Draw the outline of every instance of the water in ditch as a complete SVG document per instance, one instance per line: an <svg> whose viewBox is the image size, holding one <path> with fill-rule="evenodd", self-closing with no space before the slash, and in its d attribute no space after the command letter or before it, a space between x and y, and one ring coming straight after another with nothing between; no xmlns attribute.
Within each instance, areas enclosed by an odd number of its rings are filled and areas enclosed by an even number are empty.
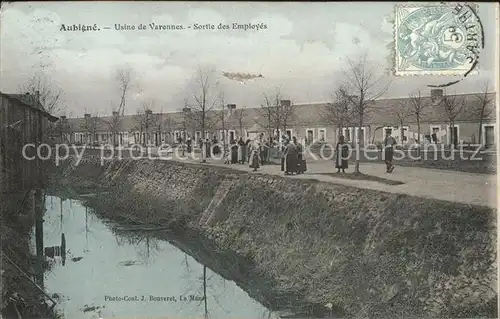
<svg viewBox="0 0 500 319"><path fill-rule="evenodd" d="M271 318L276 317L264 307L250 297L233 282L225 280L168 242L155 239L145 233L137 234L119 235L113 230L115 226L104 221L76 200L62 200L56 197L47 197L43 226L43 245L45 249L45 255L55 256L47 259L52 263L44 273L43 283L45 290L58 303L56 309L68 319L113 318L241 318Z"/></svg>

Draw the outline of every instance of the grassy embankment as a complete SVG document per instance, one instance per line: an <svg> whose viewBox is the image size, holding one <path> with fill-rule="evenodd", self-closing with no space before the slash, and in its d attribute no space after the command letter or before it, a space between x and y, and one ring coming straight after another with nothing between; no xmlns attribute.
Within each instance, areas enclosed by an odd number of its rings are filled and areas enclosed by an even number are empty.
<svg viewBox="0 0 500 319"><path fill-rule="evenodd" d="M292 303L320 312L321 305L331 303L336 316L402 317L495 317L497 304L495 288L496 276L496 216L493 209L360 189L308 180L293 180L276 176L252 175L227 169L161 161L132 161L128 160L100 167L86 162L77 169L69 168L65 177L58 182L64 187L82 185L89 189L99 186L108 193L97 196L88 203L108 218L136 224L169 226L178 232L197 233L213 242L218 251L233 252L250 263L239 275L226 274L249 291L255 286L251 294L272 309L282 308L293 295ZM199 226L199 221L221 182L229 177L238 179L217 210L224 218L214 227ZM252 278L267 278L268 285L252 282ZM219 261L219 267L229 266L228 262ZM192 186L183 185L194 179Z"/></svg>

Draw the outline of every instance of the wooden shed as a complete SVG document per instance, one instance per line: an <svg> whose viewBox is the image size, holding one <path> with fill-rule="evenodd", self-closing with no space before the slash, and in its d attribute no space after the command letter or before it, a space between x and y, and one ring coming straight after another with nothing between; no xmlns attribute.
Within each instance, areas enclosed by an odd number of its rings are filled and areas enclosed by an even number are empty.
<svg viewBox="0 0 500 319"><path fill-rule="evenodd" d="M42 188L45 178L45 174L43 168L43 161L40 155L47 156L51 150L49 147L40 147L46 140L49 127L49 123L57 121L59 119L46 112L36 96L28 94L7 94L0 92L0 193L10 193L27 191L31 189Z"/></svg>

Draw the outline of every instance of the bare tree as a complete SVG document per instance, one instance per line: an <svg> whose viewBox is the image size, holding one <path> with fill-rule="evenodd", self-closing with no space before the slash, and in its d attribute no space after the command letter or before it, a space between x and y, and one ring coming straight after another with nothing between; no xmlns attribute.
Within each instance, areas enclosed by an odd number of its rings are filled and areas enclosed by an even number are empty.
<svg viewBox="0 0 500 319"><path fill-rule="evenodd" d="M373 108L374 101L382 96L388 89L389 83L382 84L382 82L384 75L376 77L374 68L368 66L367 58L365 54L360 60L355 62L347 57L346 58L349 68L342 70L347 80L346 84L348 92L352 92L352 94L347 94L347 97L353 108L353 113L358 118L359 132L356 139L356 149L357 153L355 165L355 172L359 174L359 154L361 130L363 127L363 121Z"/></svg>
<svg viewBox="0 0 500 319"><path fill-rule="evenodd" d="M152 112L151 108L152 106L150 102L143 102L140 109L137 110L137 114L133 117L136 124L136 129L139 129L140 133L140 140L145 147L150 140L150 132L153 127L154 129L154 121ZM142 138L143 134L145 138Z"/></svg>
<svg viewBox="0 0 500 319"><path fill-rule="evenodd" d="M102 121L108 128L110 133L112 134L112 142L113 146L117 146L119 143L118 144L118 139L120 135L121 124L122 120L122 116L120 113L119 108L117 109L113 109L112 114L111 116L107 118L103 118Z"/></svg>
<svg viewBox="0 0 500 319"><path fill-rule="evenodd" d="M444 108L445 113L447 117L449 127L448 132L450 135L450 143L453 148L456 148L458 144L458 136L455 136L455 122L457 118L462 112L464 108L465 104L465 96L455 95L451 95L444 92L443 95L442 104Z"/></svg>
<svg viewBox="0 0 500 319"><path fill-rule="evenodd" d="M156 136L156 143L157 145L161 145L162 141L161 135L165 133L170 133L171 131L171 120L169 116L163 112L163 108L159 113L154 116L153 117L153 121L152 125L157 135Z"/></svg>
<svg viewBox="0 0 500 319"><path fill-rule="evenodd" d="M25 83L18 88L19 94L24 94L28 93L34 100L33 103L39 103L43 110L51 114L54 114L63 111L61 105L63 93L61 89L42 72L37 72ZM44 132L46 136L57 135L61 133L62 127L61 121L54 122L49 122L46 128L46 132Z"/></svg>
<svg viewBox="0 0 500 319"><path fill-rule="evenodd" d="M87 137L87 143L88 143L92 146L94 146L95 140L95 136L97 132L97 128L100 121L98 113L93 114L95 115L89 117L85 117L84 122L82 125L82 129L84 129L86 133Z"/></svg>
<svg viewBox="0 0 500 319"><path fill-rule="evenodd" d="M225 97L223 92L219 93L218 101L219 109L215 112L218 120L221 124L221 128L223 133L222 136L222 143L223 147L222 154L225 154L226 148L226 125L227 107L225 103Z"/></svg>
<svg viewBox="0 0 500 319"><path fill-rule="evenodd" d="M194 103L192 106L192 112L193 118L201 129L202 141L202 150L201 154L202 162L206 162L205 156L206 138L206 131L208 127L213 120L211 117L212 111L218 100L212 96L211 92L215 89L216 85L214 82L214 69L204 69L199 66L195 79L195 83L196 87L193 95Z"/></svg>
<svg viewBox="0 0 500 319"><path fill-rule="evenodd" d="M475 116L479 117L479 135L478 139L480 145L482 142L482 127L484 119L490 117L493 112L495 108L488 108L488 105L493 101L490 97L489 88L489 84L486 80L480 94L475 95L479 103L473 111Z"/></svg>
<svg viewBox="0 0 500 319"><path fill-rule="evenodd" d="M244 105L242 108L235 111L235 116L238 126L240 134L241 137L242 135L242 138L244 134L243 133L244 121L246 113L246 108Z"/></svg>
<svg viewBox="0 0 500 319"><path fill-rule="evenodd" d="M351 125L353 118L353 109L347 95L348 95L347 91L345 86L341 86L332 93L331 100L324 108L321 114L325 121L338 128L339 136L342 134L342 129L347 125Z"/></svg>
<svg viewBox="0 0 500 319"><path fill-rule="evenodd" d="M180 135L175 142L180 144L180 146L182 149L182 156L186 155L185 154L185 150L186 148L184 144L186 143L188 132L189 130L194 131L193 118L192 110L191 109L188 104L187 100L185 100L184 103L184 107L181 111L182 117L181 115L180 123L176 123L180 126L181 130L181 134ZM193 139L192 138L192 143L195 143L198 142ZM192 132L192 133L194 137L194 132ZM184 135L184 139L182 138Z"/></svg>
<svg viewBox="0 0 500 319"><path fill-rule="evenodd" d="M278 104L276 109L277 113L276 116L282 124L283 129L284 133L288 127L288 124L294 120L296 115L295 112L296 108L294 104L290 101L288 101L285 104L283 99L279 105Z"/></svg>
<svg viewBox="0 0 500 319"><path fill-rule="evenodd" d="M407 101L402 101L394 107L389 110L386 110L389 112L396 118L398 126L400 127L400 142L403 143L404 141L404 127L406 123L408 118L412 115L412 111L409 107ZM419 120L417 120L418 130L418 134L420 134L420 131Z"/></svg>
<svg viewBox="0 0 500 319"><path fill-rule="evenodd" d="M264 102L261 106L260 111L262 117L266 119L266 125L270 139L270 143L272 143L273 135L273 129L279 130L280 123L276 123L275 110L274 106L281 103L281 94L279 89L277 88L274 94L270 95L263 93Z"/></svg>
<svg viewBox="0 0 500 319"><path fill-rule="evenodd" d="M417 149L417 157L420 161L420 152L422 140L421 139L421 127L420 125L422 117L425 116L425 111L428 105L423 100L421 96L420 89L415 93L409 93L409 101L411 109L411 114L414 115L417 123L417 143L419 147Z"/></svg>
<svg viewBox="0 0 500 319"><path fill-rule="evenodd" d="M23 85L19 87L19 92L23 94L28 93L32 96L36 97L44 110L49 113L53 114L61 111L61 104L62 90L49 80L47 76L42 73L37 73L32 77Z"/></svg>
<svg viewBox="0 0 500 319"><path fill-rule="evenodd" d="M125 107L127 95L131 87L131 81L132 73L131 69L127 68L122 68L117 71L116 78L117 81L119 86L120 98L120 102L118 107L116 111L123 116L125 112Z"/></svg>

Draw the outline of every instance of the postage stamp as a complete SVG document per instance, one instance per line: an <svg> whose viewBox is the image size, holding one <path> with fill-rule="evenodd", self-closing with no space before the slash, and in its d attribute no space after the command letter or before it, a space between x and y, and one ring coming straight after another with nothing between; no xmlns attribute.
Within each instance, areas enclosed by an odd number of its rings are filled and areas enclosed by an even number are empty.
<svg viewBox="0 0 500 319"><path fill-rule="evenodd" d="M466 75L470 73L476 73L480 52L483 47L484 40L483 29L475 9L468 5L435 3L430 5L396 5L395 10L394 28L395 44L395 75Z"/></svg>

